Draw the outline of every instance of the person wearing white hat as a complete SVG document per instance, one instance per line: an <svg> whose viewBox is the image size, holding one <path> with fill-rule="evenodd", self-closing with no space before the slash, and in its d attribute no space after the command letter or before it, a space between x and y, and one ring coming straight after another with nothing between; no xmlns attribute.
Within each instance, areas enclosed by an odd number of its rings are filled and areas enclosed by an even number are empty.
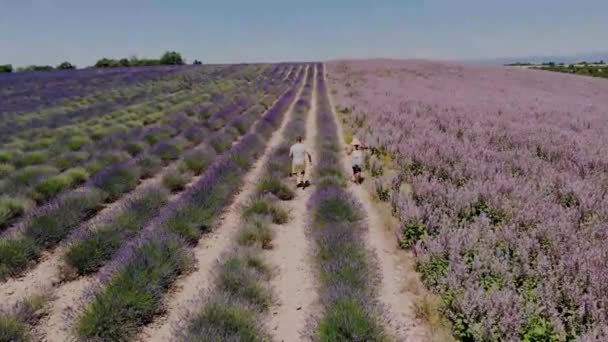
<svg viewBox="0 0 608 342"><path fill-rule="evenodd" d="M363 157L363 150L368 148L361 143L357 137L353 137L351 144L349 144L353 147L346 152L351 156L351 165L353 173L352 177L352 181L356 183L361 183L362 179L361 175L364 158Z"/></svg>

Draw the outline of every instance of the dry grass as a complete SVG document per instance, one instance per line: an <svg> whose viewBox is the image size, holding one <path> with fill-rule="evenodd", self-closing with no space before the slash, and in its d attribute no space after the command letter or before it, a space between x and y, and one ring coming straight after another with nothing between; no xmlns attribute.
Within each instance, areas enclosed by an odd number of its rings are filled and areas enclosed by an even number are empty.
<svg viewBox="0 0 608 342"><path fill-rule="evenodd" d="M431 334L431 341L443 342L446 341L455 341L451 333L451 329L447 323L443 318L440 309L441 304L439 300L436 296L428 293L418 297L415 303L415 309L416 317L424 322L429 326Z"/></svg>

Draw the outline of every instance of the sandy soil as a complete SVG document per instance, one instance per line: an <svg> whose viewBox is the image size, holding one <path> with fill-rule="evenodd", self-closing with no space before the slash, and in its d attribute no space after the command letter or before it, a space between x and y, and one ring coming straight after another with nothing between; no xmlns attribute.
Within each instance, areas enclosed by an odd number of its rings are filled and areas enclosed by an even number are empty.
<svg viewBox="0 0 608 342"><path fill-rule="evenodd" d="M177 281L172 292L167 296L165 306L168 313L147 326L134 340L138 341L170 341L173 327L181 324L185 317L189 317L189 311L195 310L200 307L201 294L206 292L212 285L213 278L212 270L222 252L228 248L234 241L234 236L238 230L241 220L241 208L252 195L262 174L265 165L270 156L270 152L282 142L282 133L291 115L293 108L303 89L301 86L295 99L290 106L279 129L274 132L263 155L257 160L252 169L245 177L242 189L218 223L211 235L207 235L202 238L194 251L195 259L195 271Z"/></svg>
<svg viewBox="0 0 608 342"><path fill-rule="evenodd" d="M366 246L375 261L380 280L378 286L378 298L382 305L385 312L387 332L399 341L427 341L431 339L426 326L417 319L414 306L417 294L413 292L411 283L417 281L418 277L414 269L414 265L411 255L399 248L397 240L394 234L394 221L389 219L390 212L379 214L382 209L373 201L369 193L363 186L349 182L348 189L361 203L366 215L369 229L365 240ZM331 92L328 93L334 116L339 127L338 132L339 139L344 148L346 147L339 119L335 112L335 108ZM346 173L349 177L352 172L346 153L340 158ZM330 83L326 80L329 90Z"/></svg>
<svg viewBox="0 0 608 342"><path fill-rule="evenodd" d="M275 237L273 241L273 249L265 253L268 262L277 267L277 276L270 282L277 296L277 304L270 309L272 313L267 324L268 329L273 335L275 341L297 341L296 334L305 335L306 321L313 313L317 297L317 292L315 280L315 272L312 268L314 261L312 260L310 242L306 235L307 213L306 205L314 189L314 184L305 190L299 190L295 199L285 203L290 213L291 221L285 226L275 226ZM306 125L306 137L305 144L311 153L315 151L316 123L316 80ZM308 175L312 171L309 166ZM316 157L313 155L313 164Z"/></svg>

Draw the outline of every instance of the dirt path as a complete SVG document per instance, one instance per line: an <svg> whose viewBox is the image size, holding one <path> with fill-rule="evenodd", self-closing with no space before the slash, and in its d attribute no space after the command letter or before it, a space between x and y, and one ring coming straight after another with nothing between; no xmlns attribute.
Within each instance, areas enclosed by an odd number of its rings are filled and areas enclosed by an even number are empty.
<svg viewBox="0 0 608 342"><path fill-rule="evenodd" d="M170 341L172 336L172 328L180 323L183 318L187 316L189 311L200 307L201 293L205 293L211 287L213 279L212 270L222 252L228 248L234 240L234 236L238 230L241 220L241 208L252 195L256 188L258 180L261 178L264 167L270 156L270 152L282 142L282 133L292 114L294 106L300 96L303 89L304 81L288 110L279 129L274 132L268 143L263 155L256 161L253 167L245 177L242 189L233 202L222 216L212 233L204 236L194 250L195 264L196 271L177 281L172 292L166 297L165 305L167 314L144 328L142 332L134 339L138 341Z"/></svg>
<svg viewBox="0 0 608 342"><path fill-rule="evenodd" d="M312 260L310 242L306 235L307 213L306 205L315 188L314 184L305 190L298 190L296 198L286 203L291 217L289 224L282 226L275 226L275 236L273 242L273 249L264 253L270 265L277 265L278 270L277 275L271 282L277 296L277 304L271 308L271 315L267 324L268 329L273 335L275 341L295 341L297 334L303 335L305 331L307 318L311 316L317 300L316 293L315 273L311 266L315 264ZM310 108L306 124L306 135L305 143L310 152L315 151L315 141L317 133L316 124L316 97L317 90L315 78ZM312 171L309 166L308 174ZM313 163L316 158L313 154Z"/></svg>
<svg viewBox="0 0 608 342"><path fill-rule="evenodd" d="M367 249L374 258L381 279L378 288L378 297L385 311L387 332L398 341L429 341L431 336L426 326L417 319L414 304L417 298L416 286L411 286L418 281L418 276L414 269L414 263L411 255L399 248L397 240L394 235L395 221L390 219L390 211L386 212L379 205L373 201L369 192L361 185L357 185L349 181L348 190L359 200L365 212L369 229L365 241ZM332 96L329 87L330 83L326 80L330 102L335 119L338 124L338 134L340 143L345 147L343 132L340 125L340 120L336 113ZM346 173L349 177L352 173L346 153L340 158Z"/></svg>

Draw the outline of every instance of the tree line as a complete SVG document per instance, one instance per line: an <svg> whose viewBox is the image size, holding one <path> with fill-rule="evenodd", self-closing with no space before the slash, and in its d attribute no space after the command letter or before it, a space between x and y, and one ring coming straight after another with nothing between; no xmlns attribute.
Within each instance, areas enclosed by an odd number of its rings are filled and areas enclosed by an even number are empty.
<svg viewBox="0 0 608 342"><path fill-rule="evenodd" d="M60 70L64 70L75 69L76 66L66 61L54 67L50 65L32 65L23 67L15 68L10 64L0 65L0 73L22 72L27 71L41 71Z"/></svg>
<svg viewBox="0 0 608 342"><path fill-rule="evenodd" d="M180 53L173 51L167 51L159 59L148 59L146 58L140 59L136 57L116 59L104 58L99 59L95 64L94 67L101 68L124 67L150 66L167 65L183 65L187 63ZM54 67L50 65L32 65L24 67L15 68L10 64L0 65L0 73L5 73L29 71L42 71L75 69L77 67L71 63L66 61ZM201 65L202 61L196 60L191 64L197 65Z"/></svg>

